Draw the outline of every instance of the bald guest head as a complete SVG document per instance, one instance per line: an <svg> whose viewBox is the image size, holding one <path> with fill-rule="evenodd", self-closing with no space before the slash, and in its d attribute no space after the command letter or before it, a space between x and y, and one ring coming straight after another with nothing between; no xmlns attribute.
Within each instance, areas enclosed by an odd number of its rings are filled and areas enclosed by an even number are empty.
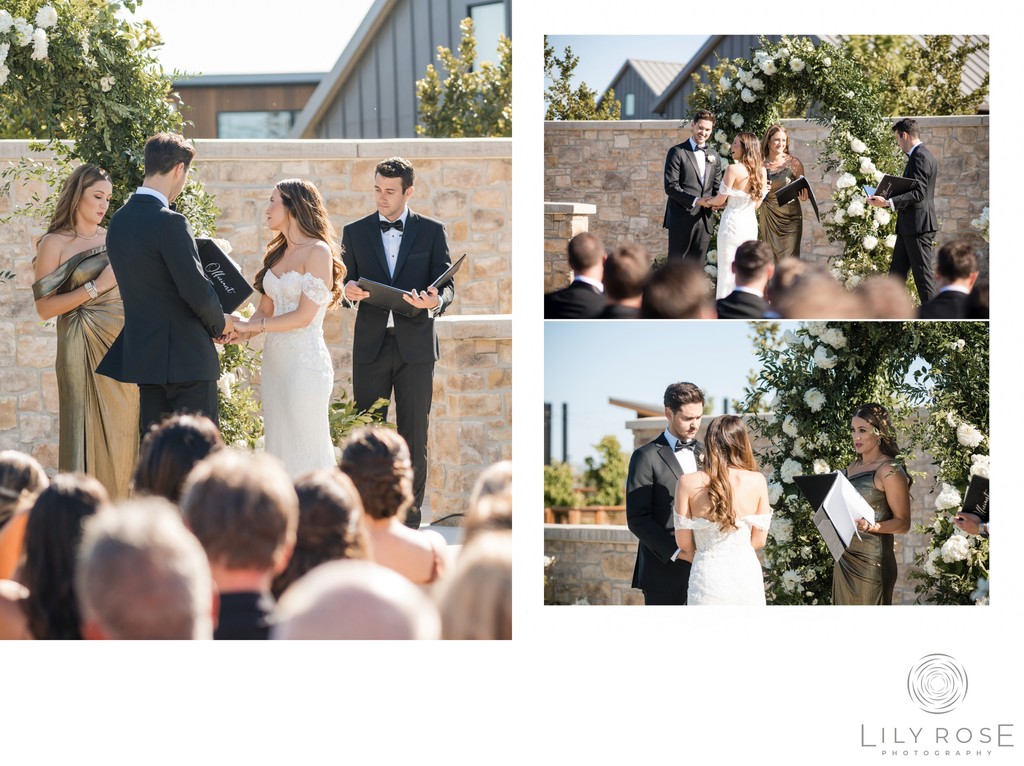
<svg viewBox="0 0 1024 766"><path fill-rule="evenodd" d="M323 564L310 571L287 589L276 606L272 620L271 638L289 640L303 639L322 640L376 640L438 639L440 635L440 619L436 608L422 590L394 571L373 562L358 560L338 560Z"/></svg>

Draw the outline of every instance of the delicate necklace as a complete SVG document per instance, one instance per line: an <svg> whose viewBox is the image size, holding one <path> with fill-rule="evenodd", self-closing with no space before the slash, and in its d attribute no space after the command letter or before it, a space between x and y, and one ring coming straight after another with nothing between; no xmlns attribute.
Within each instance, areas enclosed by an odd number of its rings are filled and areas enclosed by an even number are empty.
<svg viewBox="0 0 1024 766"><path fill-rule="evenodd" d="M85 240L91 240L96 238L100 233L101 228L98 224L93 235L87 236L82 234L78 232L77 228L73 227L76 235L77 236Z"/></svg>

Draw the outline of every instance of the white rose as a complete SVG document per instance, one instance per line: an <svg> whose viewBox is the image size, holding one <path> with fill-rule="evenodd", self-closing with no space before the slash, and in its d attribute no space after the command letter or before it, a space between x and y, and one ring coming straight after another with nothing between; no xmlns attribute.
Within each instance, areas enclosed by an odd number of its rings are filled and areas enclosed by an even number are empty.
<svg viewBox="0 0 1024 766"><path fill-rule="evenodd" d="M820 338L834 348L838 349L846 347L847 343L847 339L841 330L837 328L829 328Z"/></svg>
<svg viewBox="0 0 1024 766"><path fill-rule="evenodd" d="M719 85L721 89L728 90L732 86L732 82L726 76L722 76L719 81Z"/></svg>
<svg viewBox="0 0 1024 766"><path fill-rule="evenodd" d="M842 189L852 187L856 185L856 179L851 173L844 173L836 180L836 185L837 189Z"/></svg>
<svg viewBox="0 0 1024 766"><path fill-rule="evenodd" d="M717 250L709 250L706 257L707 262L715 264L717 263Z"/></svg>
<svg viewBox="0 0 1024 766"><path fill-rule="evenodd" d="M830 57L825 56L821 61L821 63L824 67L828 67L831 65L831 61Z"/></svg>
<svg viewBox="0 0 1024 766"><path fill-rule="evenodd" d="M45 60L48 55L48 40L46 32L40 28L35 30L32 36L33 47L33 51L31 55L31 59L36 60Z"/></svg>
<svg viewBox="0 0 1024 766"><path fill-rule="evenodd" d="M878 244L878 239L871 235L866 235L862 240L862 245L865 250L873 250Z"/></svg>
<svg viewBox="0 0 1024 766"><path fill-rule="evenodd" d="M718 270L716 266L712 264L708 264L704 267L704 271L709 277L716 278L718 273Z"/></svg>
<svg viewBox="0 0 1024 766"><path fill-rule="evenodd" d="M864 175L873 175L876 169L875 165L869 157L863 156L860 157L859 170Z"/></svg>
<svg viewBox="0 0 1024 766"><path fill-rule="evenodd" d="M885 246L890 249L893 249L896 243L897 237L895 234L889 234L885 239Z"/></svg>
<svg viewBox="0 0 1024 766"><path fill-rule="evenodd" d="M782 428L783 432L791 437L796 438L798 435L798 430L796 422L792 416L793 415L787 415L782 424Z"/></svg>
<svg viewBox="0 0 1024 766"><path fill-rule="evenodd" d="M963 446L970 448L978 447L984 439L983 434L975 427L968 423L963 423L957 427L957 440Z"/></svg>
<svg viewBox="0 0 1024 766"><path fill-rule="evenodd" d="M935 548L930 551L924 568L927 574L932 577L937 577L941 575L936 565L936 561L941 552L939 548Z"/></svg>
<svg viewBox="0 0 1024 766"><path fill-rule="evenodd" d="M731 121L735 128L740 128L744 123L744 118L739 113L734 113L731 118Z"/></svg>
<svg viewBox="0 0 1024 766"><path fill-rule="evenodd" d="M874 218L877 223L881 225L885 225L889 223L891 219L891 213L885 208L876 208L874 214Z"/></svg>
<svg viewBox="0 0 1024 766"><path fill-rule="evenodd" d="M790 61L790 67L792 71L797 72L803 71L805 67L805 64L803 60L797 57L793 57Z"/></svg>
<svg viewBox="0 0 1024 766"><path fill-rule="evenodd" d="M865 212L865 206L863 200L859 198L856 198L850 203L846 210L847 214L853 217L861 217Z"/></svg>
<svg viewBox="0 0 1024 766"><path fill-rule="evenodd" d="M970 550L970 543L966 537L961 534L955 534L942 544L941 549L941 557L944 562L951 563L958 561L962 561L966 559Z"/></svg>
<svg viewBox="0 0 1024 766"><path fill-rule="evenodd" d="M786 543L791 540L793 523L790 519L783 518L775 516L770 523L769 532L770 536L778 543Z"/></svg>
<svg viewBox="0 0 1024 766"><path fill-rule="evenodd" d="M813 413L820 411L826 400L825 395L816 388L810 388L805 394L803 398L805 403L806 403Z"/></svg>
<svg viewBox="0 0 1024 766"><path fill-rule="evenodd" d="M783 492L782 486L778 483L773 481L768 483L768 495L770 504L774 505L781 499Z"/></svg>
<svg viewBox="0 0 1024 766"><path fill-rule="evenodd" d="M110 91L112 88L112 82L111 78L107 77L101 77L100 81L101 91L105 93Z"/></svg>
<svg viewBox="0 0 1024 766"><path fill-rule="evenodd" d="M762 70L765 75L771 76L777 72L777 67L773 60L769 59L764 62L762 66Z"/></svg>
<svg viewBox="0 0 1024 766"><path fill-rule="evenodd" d="M781 58L785 58L789 56L790 52L788 47L782 47L777 51L777 55Z"/></svg>
<svg viewBox="0 0 1024 766"><path fill-rule="evenodd" d="M831 469L827 462L822 459L818 459L813 462L813 470L814 474L822 474L829 473Z"/></svg>
<svg viewBox="0 0 1024 766"><path fill-rule="evenodd" d="M789 484L793 483L793 478L798 475L803 475L803 470L802 466L798 461L788 458L784 462L780 469L780 478L784 484Z"/></svg>
<svg viewBox="0 0 1024 766"><path fill-rule="evenodd" d="M958 351L962 351L965 347L966 343L964 339L958 339L953 345Z"/></svg>
<svg viewBox="0 0 1024 766"><path fill-rule="evenodd" d="M52 26L57 22L58 18L56 10L51 5L45 5L39 9L36 15L35 22L36 26L43 28L48 28Z"/></svg>
<svg viewBox="0 0 1024 766"><path fill-rule="evenodd" d="M764 84L762 80L758 78L753 78L750 83L750 87L755 91L760 91L764 89Z"/></svg>
<svg viewBox="0 0 1024 766"><path fill-rule="evenodd" d="M807 441L802 437L797 437L794 441L791 449L793 456L802 458L806 456L805 454L804 447Z"/></svg>
<svg viewBox="0 0 1024 766"><path fill-rule="evenodd" d="M867 147L865 143L856 138L851 138L850 143L850 147L853 152L859 155L864 153L866 151Z"/></svg>
<svg viewBox="0 0 1024 766"><path fill-rule="evenodd" d="M722 130L718 130L715 134L715 140L720 143L727 143L728 139L727 134Z"/></svg>
<svg viewBox="0 0 1024 766"><path fill-rule="evenodd" d="M971 456L972 464L970 470L970 476L980 476L987 479L989 478L990 457L987 455L975 454Z"/></svg>
<svg viewBox="0 0 1024 766"><path fill-rule="evenodd" d="M827 323L820 321L810 321L805 324L805 328L810 336L818 337L824 333L827 329Z"/></svg>
<svg viewBox="0 0 1024 766"><path fill-rule="evenodd" d="M816 347L813 357L815 365L821 369L832 369L838 361L836 356L830 356L827 349L823 344Z"/></svg>
<svg viewBox="0 0 1024 766"><path fill-rule="evenodd" d="M944 483L942 483L939 495L935 498L935 509L941 511L960 507L961 503L961 498L955 486Z"/></svg>
<svg viewBox="0 0 1024 766"><path fill-rule="evenodd" d="M793 570L787 570L783 575L782 582L783 588L788 592L794 592L802 582L802 578L800 574Z"/></svg>

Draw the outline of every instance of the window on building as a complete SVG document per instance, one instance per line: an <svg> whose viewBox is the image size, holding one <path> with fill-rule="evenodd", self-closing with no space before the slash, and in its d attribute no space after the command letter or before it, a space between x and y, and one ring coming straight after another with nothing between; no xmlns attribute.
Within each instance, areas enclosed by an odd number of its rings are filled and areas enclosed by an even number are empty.
<svg viewBox="0 0 1024 766"><path fill-rule="evenodd" d="M509 35L505 27L505 2L487 2L469 6L469 11L474 27L474 34L477 44L477 58L474 67L485 61L495 64L499 63L498 50L498 39L501 34Z"/></svg>
<svg viewBox="0 0 1024 766"><path fill-rule="evenodd" d="M225 139L286 138L293 125L298 111L251 111L249 112L218 112L217 117L217 137Z"/></svg>
<svg viewBox="0 0 1024 766"><path fill-rule="evenodd" d="M625 117L631 117L635 115L635 94L631 93L627 93L625 99Z"/></svg>

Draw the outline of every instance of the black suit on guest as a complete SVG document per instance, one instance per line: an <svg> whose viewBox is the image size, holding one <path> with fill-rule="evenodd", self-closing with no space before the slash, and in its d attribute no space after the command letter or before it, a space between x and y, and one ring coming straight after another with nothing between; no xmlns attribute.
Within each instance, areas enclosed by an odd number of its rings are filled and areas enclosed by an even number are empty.
<svg viewBox="0 0 1024 766"><path fill-rule="evenodd" d="M596 318L606 306L606 297L594 286L582 281L574 280L570 285L560 290L544 295L544 319L579 319Z"/></svg>
<svg viewBox="0 0 1024 766"><path fill-rule="evenodd" d="M121 381L140 385L140 426L143 433L171 413L181 411L201 413L218 422L216 382L220 376L218 356L211 339L223 334L225 326L224 312L211 282L204 274L194 239L184 216L167 208L157 197L137 192L111 218L106 241L109 259L121 293L125 316L124 327L99 365L96 372Z"/></svg>
<svg viewBox="0 0 1024 766"><path fill-rule="evenodd" d="M763 319L768 307L763 298L744 291L735 290L727 296L716 301L716 308L718 319Z"/></svg>
<svg viewBox="0 0 1024 766"><path fill-rule="evenodd" d="M890 197L893 207L897 212L897 239L893 253L893 258L889 273L899 275L905 280L908 274L912 272L922 304L928 302L937 292L932 249L938 225L934 204L934 194L937 165L935 158L923 144L918 144L912 151L904 171L903 176L919 182L908 192Z"/></svg>
<svg viewBox="0 0 1024 766"><path fill-rule="evenodd" d="M414 512L422 506L426 483L429 413L432 401L434 363L439 357L439 347L432 313L422 309L412 318L395 312L393 329L387 329L389 311L364 301L359 302L353 341L353 393L356 406L364 411L381 398L391 400L394 392L397 429L409 446L414 470ZM425 290L452 265L443 223L409 211L403 230L393 276L389 272L380 225L380 215L376 212L344 227L342 257L347 270L346 280L356 281L365 278L404 290ZM454 300L454 282L439 286L442 314Z"/></svg>
<svg viewBox="0 0 1024 766"><path fill-rule="evenodd" d="M639 540L638 552L631 587L643 590L647 604L685 604L691 564L683 559L671 560L678 547L675 540L673 517L674 497L677 482L682 472L677 458L663 432L658 438L634 451L630 458L626 486L626 506L627 524L630 530ZM703 447L698 441L694 450L697 465L700 466Z"/></svg>
<svg viewBox="0 0 1024 766"><path fill-rule="evenodd" d="M668 231L668 259L681 258L692 259L703 267L713 226L713 211L709 208L692 206L698 197L717 194L724 174L724 164L721 157L707 144L705 154L705 170L702 177L699 171L699 165L692 143L688 140L671 148L666 155L664 175L664 186L667 199L663 225Z"/></svg>
<svg viewBox="0 0 1024 766"><path fill-rule="evenodd" d="M601 319L640 319L642 310L638 307L615 303L608 303L598 316Z"/></svg>
<svg viewBox="0 0 1024 766"><path fill-rule="evenodd" d="M942 290L933 299L921 306L918 318L925 319L966 319L969 311L969 294L955 290Z"/></svg>

